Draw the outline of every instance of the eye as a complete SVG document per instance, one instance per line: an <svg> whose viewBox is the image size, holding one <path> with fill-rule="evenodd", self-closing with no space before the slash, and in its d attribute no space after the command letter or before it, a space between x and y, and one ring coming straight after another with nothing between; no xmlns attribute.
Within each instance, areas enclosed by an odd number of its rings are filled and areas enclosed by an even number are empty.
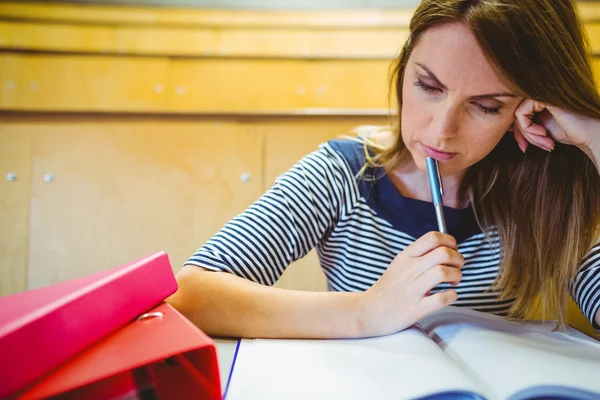
<svg viewBox="0 0 600 400"><path fill-rule="evenodd" d="M500 113L500 107L492 108L486 107L478 103L474 103L479 110L488 115L499 115Z"/></svg>
<svg viewBox="0 0 600 400"><path fill-rule="evenodd" d="M431 93L434 92L441 92L441 89L438 88L427 84L420 79L416 80L418 81L412 83L421 90L425 92Z"/></svg>

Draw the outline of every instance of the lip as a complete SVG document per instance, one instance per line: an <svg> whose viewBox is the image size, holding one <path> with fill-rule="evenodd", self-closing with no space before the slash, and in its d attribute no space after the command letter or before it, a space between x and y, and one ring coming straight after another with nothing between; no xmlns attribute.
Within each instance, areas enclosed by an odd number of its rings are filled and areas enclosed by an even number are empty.
<svg viewBox="0 0 600 400"><path fill-rule="evenodd" d="M439 161L446 161L452 159L457 153L446 152L441 150L436 149L425 145L421 143L422 146L425 153L430 157Z"/></svg>

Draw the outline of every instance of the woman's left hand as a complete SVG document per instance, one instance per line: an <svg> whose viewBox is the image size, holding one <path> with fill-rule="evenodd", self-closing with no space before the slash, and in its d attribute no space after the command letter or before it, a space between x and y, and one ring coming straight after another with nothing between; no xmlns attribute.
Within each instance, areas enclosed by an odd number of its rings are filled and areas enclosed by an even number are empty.
<svg viewBox="0 0 600 400"><path fill-rule="evenodd" d="M524 153L530 143L547 151L552 151L556 142L576 146L588 154L591 150L600 146L600 120L585 116L543 103L524 98L514 113L516 118L513 124L514 136L520 148Z"/></svg>

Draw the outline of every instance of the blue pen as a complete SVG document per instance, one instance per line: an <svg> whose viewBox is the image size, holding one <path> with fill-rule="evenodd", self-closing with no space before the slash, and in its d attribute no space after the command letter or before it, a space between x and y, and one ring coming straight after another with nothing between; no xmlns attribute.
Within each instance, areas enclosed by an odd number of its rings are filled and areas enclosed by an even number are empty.
<svg viewBox="0 0 600 400"><path fill-rule="evenodd" d="M431 192L439 230L442 233L448 233L446 227L443 211L443 204L442 200L443 190L442 182L437 160L427 156L426 161L427 170Z"/></svg>

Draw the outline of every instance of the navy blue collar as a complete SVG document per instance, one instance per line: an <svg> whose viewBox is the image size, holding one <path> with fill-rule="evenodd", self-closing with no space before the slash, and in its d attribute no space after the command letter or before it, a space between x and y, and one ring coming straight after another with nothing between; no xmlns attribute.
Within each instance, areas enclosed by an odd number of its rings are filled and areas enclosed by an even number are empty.
<svg viewBox="0 0 600 400"><path fill-rule="evenodd" d="M403 196L394 185L382 168L368 168L363 177L359 179L358 186L360 194L377 215L391 224L396 230L406 233L416 239L428 232L438 230L433 203ZM458 243L476 234L481 233L471 206L464 209L457 209L445 206L443 207L448 233L455 237ZM328 142L330 146L344 157L355 176L365 163L363 143L350 140L335 139Z"/></svg>
<svg viewBox="0 0 600 400"><path fill-rule="evenodd" d="M372 195L364 198L377 214L388 222L395 228L417 238L428 232L438 230L436 215L432 202L409 198L402 195L382 169L376 171L378 179L366 185L372 187L369 191ZM448 233L453 236L459 243L476 234L481 232L470 204L467 208L459 209L443 206L445 220Z"/></svg>

